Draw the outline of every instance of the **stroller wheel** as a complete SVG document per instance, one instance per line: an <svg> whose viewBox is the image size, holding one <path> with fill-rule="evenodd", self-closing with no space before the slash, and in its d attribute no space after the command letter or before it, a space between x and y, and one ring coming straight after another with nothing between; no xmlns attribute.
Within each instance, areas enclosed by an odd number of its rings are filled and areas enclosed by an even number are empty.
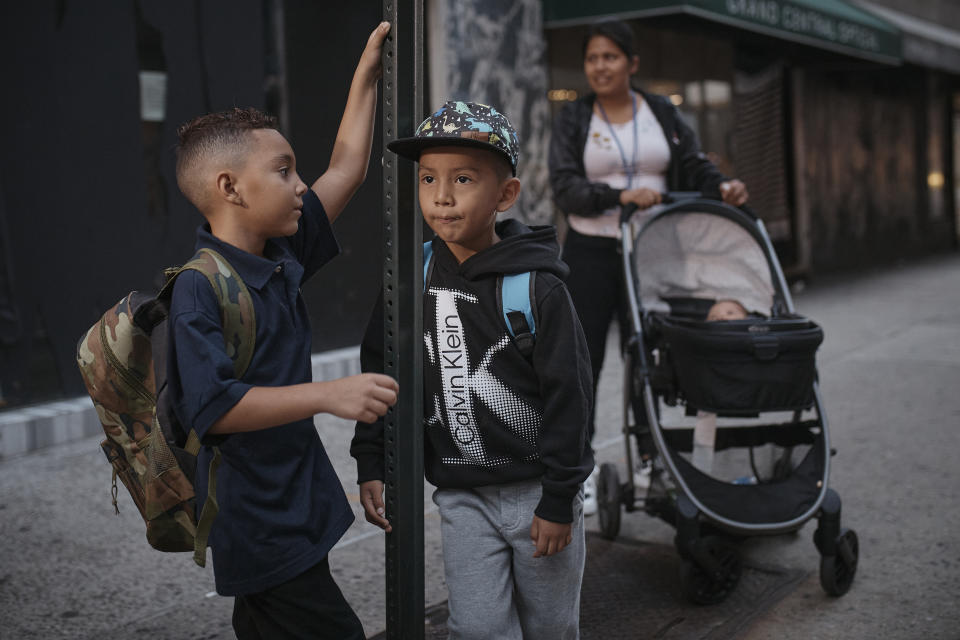
<svg viewBox="0 0 960 640"><path fill-rule="evenodd" d="M705 536L698 541L699 550L695 551L682 561L681 570L681 584L685 597L694 604L703 605L717 604L725 600L737 585L741 575L741 560L737 548L728 540L720 536ZM705 554L709 562L714 565L715 571L706 568L696 561L695 556Z"/></svg>
<svg viewBox="0 0 960 640"><path fill-rule="evenodd" d="M843 528L836 540L836 554L821 556L820 577L821 586L827 594L836 597L844 595L851 587L857 568L859 549L858 537L853 529Z"/></svg>
<svg viewBox="0 0 960 640"><path fill-rule="evenodd" d="M619 532L620 524L621 489L617 470L614 464L604 462L601 466L597 484L598 504L598 512L601 535L608 540L612 540L616 538Z"/></svg>

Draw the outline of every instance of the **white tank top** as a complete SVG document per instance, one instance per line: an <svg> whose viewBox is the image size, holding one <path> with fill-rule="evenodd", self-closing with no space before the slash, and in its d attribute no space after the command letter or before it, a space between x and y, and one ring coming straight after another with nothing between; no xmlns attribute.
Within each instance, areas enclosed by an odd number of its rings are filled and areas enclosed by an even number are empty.
<svg viewBox="0 0 960 640"><path fill-rule="evenodd" d="M629 189L646 188L661 192L666 192L666 175L670 161L670 149L662 128L645 100L639 99L635 130L632 121L610 125L600 116L594 112L591 119L583 157L586 177L590 182L602 182L616 189L628 189L628 174L623 163L624 155L630 164L634 164ZM619 236L619 219L620 207L616 206L595 217L568 215L569 225L579 233L592 236L615 237ZM632 158L634 147L637 151L636 163ZM634 129L638 138L634 146ZM612 135L617 137L619 148Z"/></svg>

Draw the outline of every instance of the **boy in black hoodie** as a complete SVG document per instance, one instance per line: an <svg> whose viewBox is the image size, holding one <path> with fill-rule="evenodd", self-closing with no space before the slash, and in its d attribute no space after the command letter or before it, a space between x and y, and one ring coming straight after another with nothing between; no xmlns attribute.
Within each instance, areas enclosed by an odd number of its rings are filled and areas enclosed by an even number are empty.
<svg viewBox="0 0 960 640"><path fill-rule="evenodd" d="M592 400L591 372L584 336L562 279L567 275L553 227L528 227L516 220L496 221L497 213L510 209L519 195L517 135L505 116L487 105L450 101L421 124L413 137L394 141L387 146L396 153L419 162L419 201L425 220L436 235L427 250L432 256L425 272L424 317L425 468L427 480L437 487L433 497L441 516L451 638L578 638L580 588L585 554L581 485L594 466L586 435ZM390 532L383 506L384 449L382 423L358 424L350 452L357 460L361 499L368 521ZM531 317L526 320L535 336L532 352L524 352L501 308L504 277L529 272ZM375 312L361 351L365 371L382 369L382 306Z"/></svg>

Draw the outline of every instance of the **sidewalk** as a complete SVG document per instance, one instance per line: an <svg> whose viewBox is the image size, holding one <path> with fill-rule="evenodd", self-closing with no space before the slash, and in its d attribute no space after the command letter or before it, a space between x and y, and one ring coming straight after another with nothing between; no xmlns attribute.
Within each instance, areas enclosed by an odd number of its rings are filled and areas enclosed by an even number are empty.
<svg viewBox="0 0 960 640"><path fill-rule="evenodd" d="M582 637L614 640L699 638L757 640L957 638L960 622L960 466L955 461L960 442L960 255L950 255L874 272L816 282L795 297L798 310L823 325L827 339L818 354L818 367L836 455L830 482L843 499L843 523L857 530L861 542L860 567L850 592L839 599L826 596L818 584L819 558L811 540L814 522L795 535L746 540L739 549L749 571L729 601L709 608L689 605L679 596L678 557L673 548L673 528L640 512L623 513L620 539L611 543L596 537L597 518L588 518L589 546L582 604ZM212 570L195 567L188 556L153 552L143 539L143 527L132 501L121 492L119 517L110 502L110 470L97 446L99 435L75 441L0 460L0 636L15 638L118 640L135 635L161 640L190 638L231 639L231 600L213 594ZM372 637L384 631L383 535L363 520L357 495L355 465L347 452L354 425L326 415L316 425L358 518L330 555L333 574ZM625 466L620 423L620 363L612 340L600 388L598 432L595 442L599 461ZM425 599L439 628L447 595L443 581L438 515L425 486Z"/></svg>

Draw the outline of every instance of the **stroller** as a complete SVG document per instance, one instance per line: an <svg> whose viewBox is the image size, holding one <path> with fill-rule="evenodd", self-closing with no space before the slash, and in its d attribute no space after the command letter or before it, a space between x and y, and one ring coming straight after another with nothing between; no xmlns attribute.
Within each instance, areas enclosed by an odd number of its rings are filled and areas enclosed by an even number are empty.
<svg viewBox="0 0 960 640"><path fill-rule="evenodd" d="M848 592L856 572L859 547L856 532L840 526L841 500L828 485L831 454L828 426L818 387L814 353L824 337L819 325L795 313L788 287L763 223L749 212L691 194L667 194L666 203L639 224L630 221L636 209L625 207L621 216L621 248L625 283L631 318L623 349L623 428L627 467L626 482L621 482L616 464L603 463L598 480L598 512L601 535L612 540L619 533L621 506L628 512L640 508L676 528L675 543L681 559L681 586L686 599L701 605L722 602L736 586L742 573L736 538L794 532L815 516L819 521L813 539L820 556L820 583L825 592L836 597ZM737 300L749 313L744 319L706 322L707 309L717 300ZM631 438L640 457L635 466Z"/></svg>

